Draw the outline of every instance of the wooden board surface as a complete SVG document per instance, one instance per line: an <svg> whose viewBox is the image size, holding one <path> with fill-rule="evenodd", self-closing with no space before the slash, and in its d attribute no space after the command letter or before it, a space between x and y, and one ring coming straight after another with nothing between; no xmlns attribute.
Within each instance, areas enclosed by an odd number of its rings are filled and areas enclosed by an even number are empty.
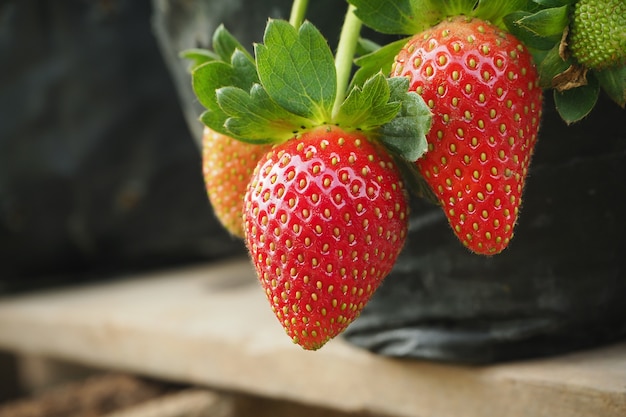
<svg viewBox="0 0 626 417"><path fill-rule="evenodd" d="M270 310L247 260L234 260L217 264L163 271L142 276L123 277L113 282L0 299L0 348L11 351L39 354L93 366L135 372L140 374L223 389L241 391L273 398L281 398L353 412L365 411L376 414L404 417L540 416L551 417L626 416L626 343L552 358L478 367L449 365L423 361L403 360L381 357L351 346L338 337L317 352L308 352L291 343Z"/></svg>

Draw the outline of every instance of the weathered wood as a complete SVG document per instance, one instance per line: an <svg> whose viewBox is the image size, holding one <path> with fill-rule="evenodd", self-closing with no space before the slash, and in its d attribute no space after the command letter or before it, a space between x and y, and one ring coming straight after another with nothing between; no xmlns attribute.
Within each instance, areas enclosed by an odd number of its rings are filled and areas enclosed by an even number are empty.
<svg viewBox="0 0 626 417"><path fill-rule="evenodd" d="M591 415L626 416L626 343L558 357L480 367L458 366L421 361L401 360L377 356L353 347L338 338L316 352L307 352L292 344L273 315L246 260L166 271L135 277L123 277L115 282L28 295L0 300L0 347L11 351L45 355L92 366L121 370L171 380L310 404L348 412L365 412L394 416L433 416L442 417L499 415L506 416L586 417Z"/></svg>

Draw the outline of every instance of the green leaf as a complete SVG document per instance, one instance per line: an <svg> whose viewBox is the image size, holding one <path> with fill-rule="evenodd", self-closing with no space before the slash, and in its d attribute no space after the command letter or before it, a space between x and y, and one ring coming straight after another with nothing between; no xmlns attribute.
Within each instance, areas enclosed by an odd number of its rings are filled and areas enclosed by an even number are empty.
<svg viewBox="0 0 626 417"><path fill-rule="evenodd" d="M205 49L197 48L192 48L183 51L179 53L179 57L185 59L192 61L192 63L189 69L190 72L201 65L208 62L214 61L220 59L218 55L209 50Z"/></svg>
<svg viewBox="0 0 626 417"><path fill-rule="evenodd" d="M528 47L541 50L549 50L553 48L555 44L560 41L560 36L546 37L541 36L519 22L523 19L533 15L529 12L520 11L511 13L505 16L503 20L509 32L517 38Z"/></svg>
<svg viewBox="0 0 626 417"><path fill-rule="evenodd" d="M219 61L212 61L198 67L192 71L192 86L198 100L205 108L213 110L219 110L219 106L216 101L215 90L226 85L232 85L236 83L236 77L230 64Z"/></svg>
<svg viewBox="0 0 626 417"><path fill-rule="evenodd" d="M414 92L408 92L409 79L402 77L388 78L390 93L390 101L401 103L400 110L394 119L384 125L379 129L380 141L404 159L410 161L417 161L428 149L426 135L430 129L432 122L432 113L422 97Z"/></svg>
<svg viewBox="0 0 626 417"><path fill-rule="evenodd" d="M207 110L201 114L199 119L204 125L209 127L215 131L229 136L229 133L225 126L226 121L229 117L224 113L220 111L218 112Z"/></svg>
<svg viewBox="0 0 626 417"><path fill-rule="evenodd" d="M237 50L232 55L232 64L220 61L214 61L208 62L196 68L192 72L192 86L195 94L199 101L207 110L201 117L201 121L207 126L216 131L224 134L228 134L224 127L224 123L228 117L219 105L217 101L216 90L226 86L234 86L248 91L254 83L259 82L254 64L243 51Z"/></svg>
<svg viewBox="0 0 626 417"><path fill-rule="evenodd" d="M239 88L229 86L218 89L216 95L220 106L229 117L225 124L229 135L243 141L258 143L273 143L286 140L293 136L301 130L312 128L311 121L293 114L283 108L273 101L261 85L255 84L249 93Z"/></svg>
<svg viewBox="0 0 626 417"><path fill-rule="evenodd" d="M310 22L304 22L298 31L286 21L272 19L265 30L264 44L256 44L257 66L260 80L271 99L288 111L297 115L322 123L330 121L334 102L337 91L337 79L333 55L324 37Z"/></svg>
<svg viewBox="0 0 626 417"><path fill-rule="evenodd" d="M362 85L365 81L379 72L386 74L390 74L395 57L400 51L404 45L408 42L409 38L404 38L386 45L371 53L362 56L356 59L355 63L359 68L354 75L352 81L352 85Z"/></svg>
<svg viewBox="0 0 626 417"><path fill-rule="evenodd" d="M611 68L600 71L595 71L595 74L599 81L602 89L605 91L610 98L623 108L626 106L626 66Z"/></svg>
<svg viewBox="0 0 626 417"><path fill-rule="evenodd" d="M523 17L516 22L517 25L541 37L554 39L556 41L560 40L563 32L569 23L569 9L566 5L561 7L544 9L532 14Z"/></svg>
<svg viewBox="0 0 626 417"><path fill-rule="evenodd" d="M390 1L370 0L348 0L349 3L356 7L355 14L366 25L379 32L387 34L415 34L430 26L430 20L436 21L444 16L437 9L433 9L430 1L410 0L394 0Z"/></svg>
<svg viewBox="0 0 626 417"><path fill-rule="evenodd" d="M498 27L505 28L505 25L503 21L504 16L517 11L524 10L528 2L527 0L480 0L478 4L471 14L472 16L489 21Z"/></svg>
<svg viewBox="0 0 626 417"><path fill-rule="evenodd" d="M588 115L595 105L599 96L600 89L599 84L594 77L589 77L589 84L561 92L554 90L554 100L556 108L562 119L568 124L576 122Z"/></svg>
<svg viewBox="0 0 626 417"><path fill-rule="evenodd" d="M528 0L391 0L387 1L375 0L347 0L357 8L355 12L365 25L381 33L411 35L415 34L435 25L447 17L466 15L488 20L504 29L502 21L503 16L519 10L526 10L529 2Z"/></svg>
<svg viewBox="0 0 626 417"><path fill-rule="evenodd" d="M536 3L546 8L559 7L564 6L571 5L577 2L579 0L532 0Z"/></svg>
<svg viewBox="0 0 626 417"><path fill-rule="evenodd" d="M253 57L246 50L237 39L233 37L231 33L227 31L223 25L219 25L213 35L212 39L213 51L202 48L192 48L182 51L179 55L181 58L191 60L192 64L189 71L191 71L205 63L215 61L230 62L233 55L236 50L242 51L250 61L254 61Z"/></svg>
<svg viewBox="0 0 626 417"><path fill-rule="evenodd" d="M362 88L357 86L353 88L346 99L340 107L334 121L342 126L347 127L357 128L364 131L368 131L378 127L390 121L397 115L401 105L399 101L389 102L390 94L388 82L383 74L380 73L366 81Z"/></svg>
<svg viewBox="0 0 626 417"><path fill-rule="evenodd" d="M240 42L225 28L223 24L220 24L213 34L212 43L214 52L225 62L230 62L233 53L237 50L244 52L249 59L253 61L253 57L250 54Z"/></svg>
<svg viewBox="0 0 626 417"><path fill-rule="evenodd" d="M238 49L232 55L231 66L232 66L236 82L234 85L244 89L248 89L256 83L259 83L259 78L255 64L255 63L251 56L246 52Z"/></svg>
<svg viewBox="0 0 626 417"><path fill-rule="evenodd" d="M356 56L361 56L369 54L374 52L381 48L381 45L371 40L363 38L359 38L357 45L356 52Z"/></svg>
<svg viewBox="0 0 626 417"><path fill-rule="evenodd" d="M545 89L552 87L552 81L554 77L569 68L570 63L563 60L559 52L559 43L548 52L547 52L541 60L535 62L538 62L538 70L540 78L540 86Z"/></svg>

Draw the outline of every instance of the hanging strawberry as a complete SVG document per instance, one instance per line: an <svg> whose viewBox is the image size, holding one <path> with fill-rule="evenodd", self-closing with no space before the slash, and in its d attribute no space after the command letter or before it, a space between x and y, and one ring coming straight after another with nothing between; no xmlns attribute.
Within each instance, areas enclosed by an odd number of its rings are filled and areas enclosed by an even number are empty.
<svg viewBox="0 0 626 417"><path fill-rule="evenodd" d="M207 109L201 119L209 128L245 142L272 146L256 166L245 195L242 217L246 243L260 283L277 318L293 341L306 349L317 349L344 330L357 316L392 268L406 240L408 223L407 191L399 166L419 158L426 150L425 133L430 125L431 113L418 94L408 92L408 79L387 79L383 74L376 74L361 84L347 89L356 37L342 38L336 59L321 33L308 21L297 28L283 20L269 20L262 44L255 45L255 57L253 61L236 48L229 63L212 60L197 67L192 71L195 93ZM357 34L361 23L349 12L346 21L347 27ZM259 77L250 85L250 73Z"/></svg>
<svg viewBox="0 0 626 417"><path fill-rule="evenodd" d="M207 111L200 118L205 119L205 125L210 125L214 128L204 127L201 143L203 176L209 200L216 217L228 232L237 237L243 238L244 234L242 221L243 199L254 168L263 155L271 149L271 144L250 143L232 138L222 125L225 119L207 120L219 113ZM213 51L202 49L185 50L181 56L192 61L190 69L192 73L203 64L210 63L219 77L212 81L220 86L229 85L236 85L242 88L249 88L258 81L253 58L222 24L215 31L212 41ZM215 93L210 91L203 91L199 98L209 109L217 107L214 99Z"/></svg>
<svg viewBox="0 0 626 417"><path fill-rule="evenodd" d="M494 255L505 249L512 238L522 199L522 194L541 119L542 94L532 56L524 45L513 36L486 19L502 22L498 19L520 3L510 1L504 9L501 2L488 2L458 1L453 4L425 1L395 2L397 28L383 26L389 23L371 9L372 2L354 0L359 16L380 30L416 33L407 40L403 41L390 70L392 76L409 78L411 90L421 95L433 112L433 126L427 136L428 152L416 162L418 169L437 197L455 234L466 247L479 254Z"/></svg>

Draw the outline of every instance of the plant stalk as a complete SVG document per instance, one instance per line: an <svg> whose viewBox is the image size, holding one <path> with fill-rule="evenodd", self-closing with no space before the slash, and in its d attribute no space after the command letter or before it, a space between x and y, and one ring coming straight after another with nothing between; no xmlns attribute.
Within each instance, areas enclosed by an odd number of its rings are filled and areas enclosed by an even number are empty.
<svg viewBox="0 0 626 417"><path fill-rule="evenodd" d="M308 5L308 0L294 0L291 10L289 21L289 23L297 29L300 27L304 20L306 12Z"/></svg>
<svg viewBox="0 0 626 417"><path fill-rule="evenodd" d="M335 57L335 64L337 75L337 93L333 108L333 115L336 115L347 94L347 90L352 72L353 63L362 25L361 21L354 13L355 7L350 4L344 20Z"/></svg>

